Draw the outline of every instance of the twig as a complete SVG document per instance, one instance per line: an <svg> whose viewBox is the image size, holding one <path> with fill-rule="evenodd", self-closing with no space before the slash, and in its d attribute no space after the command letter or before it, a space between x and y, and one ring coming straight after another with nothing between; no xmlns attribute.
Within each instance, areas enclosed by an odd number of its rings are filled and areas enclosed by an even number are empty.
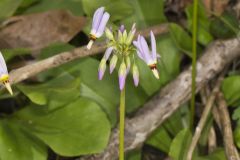
<svg viewBox="0 0 240 160"><path fill-rule="evenodd" d="M215 130L213 126L210 128L208 139L208 153L211 153L216 149L217 145L217 139Z"/></svg>
<svg viewBox="0 0 240 160"><path fill-rule="evenodd" d="M220 117L223 131L223 136L226 155L228 159L229 160L239 160L239 153L238 155L237 150L234 144L232 133L231 121L230 120L229 114L227 109L227 105L222 93L220 92L218 92L217 96L217 100L218 104Z"/></svg>
<svg viewBox="0 0 240 160"><path fill-rule="evenodd" d="M219 76L221 77L218 79L216 84L211 94L210 95L202 114L201 118L195 130L195 132L187 154L187 160L192 160L192 156L198 141L201 135L201 133L204 127L205 123L207 120L209 114L211 110L216 97L216 95L219 90L221 82L223 78L223 76Z"/></svg>
<svg viewBox="0 0 240 160"><path fill-rule="evenodd" d="M216 142L217 141L216 138L216 133L213 125L212 125L209 131L208 138L208 153L212 153L215 149L217 145ZM210 91L210 86L207 84L203 87L204 88L200 90L200 94L203 105L206 106L207 100L207 99L210 95L211 94ZM215 107L215 106L213 103L212 109L212 113L213 115L213 110Z"/></svg>
<svg viewBox="0 0 240 160"><path fill-rule="evenodd" d="M132 119L126 119L125 138L125 151L129 151L141 146L146 139L148 135L152 133L160 124L170 116L184 103L190 99L191 93L191 68L183 72L173 81L166 86L155 96L140 109ZM228 64L239 56L240 56L240 45L237 39L233 39L225 41L218 41L209 46L209 47L198 61L197 66L197 72L196 83L197 91L207 82L214 77ZM114 160L118 158L118 133L116 128L112 133L109 144L103 153L98 154L89 156L82 157L81 160Z"/></svg>
<svg viewBox="0 0 240 160"><path fill-rule="evenodd" d="M103 52L106 48L106 47L105 43L96 43L92 48L91 50L87 50L85 46L78 48L71 50L73 51L64 52L46 59L40 61L33 64L28 65L18 69L14 70L10 73L10 79L11 83L17 83L27 79L39 73L44 71L61 65L71 61L79 58L94 55ZM140 33L144 36L148 37L149 35L150 30L151 30L157 35L162 34L168 32L168 24L163 24L156 26L145 29L136 34Z"/></svg>

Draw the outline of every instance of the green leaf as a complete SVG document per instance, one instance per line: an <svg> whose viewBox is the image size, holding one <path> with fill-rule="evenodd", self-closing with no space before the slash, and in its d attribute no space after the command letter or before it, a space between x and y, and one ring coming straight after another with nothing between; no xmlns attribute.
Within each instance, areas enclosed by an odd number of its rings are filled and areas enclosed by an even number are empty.
<svg viewBox="0 0 240 160"><path fill-rule="evenodd" d="M183 130L179 132L172 142L171 146L170 147L169 156L175 160L186 160L186 159L188 148L191 142L192 137L190 131L187 129L183 129Z"/></svg>
<svg viewBox="0 0 240 160"><path fill-rule="evenodd" d="M206 46L207 45L210 43L213 39L212 35L208 32L210 32L209 26L210 28L210 21L208 17L207 12L203 4L201 3L199 3L198 8L199 6L198 13L198 33L197 38L199 43ZM186 9L185 12L187 16L188 29L191 33L192 31L193 13L193 5L189 5Z"/></svg>
<svg viewBox="0 0 240 160"><path fill-rule="evenodd" d="M148 26L150 26L162 23L167 21L167 20L164 14L164 1L162 0L151 0L151 2L144 0L133 0L128 2L129 3L133 6L134 10L134 14L131 16L125 19L124 19L123 23L125 24L129 27L134 23L136 23L139 29L140 28L145 28Z"/></svg>
<svg viewBox="0 0 240 160"><path fill-rule="evenodd" d="M16 56L21 56L28 55L32 52L28 49L24 48L16 48L14 49L5 49L1 50L4 57L5 61L9 61L10 60Z"/></svg>
<svg viewBox="0 0 240 160"><path fill-rule="evenodd" d="M229 38L236 37L239 32L239 26L237 18L231 13L229 13L225 12L224 14L218 17L214 17L216 18L212 20L210 26L210 30L211 34L212 34L217 38ZM219 27L220 26L222 27Z"/></svg>
<svg viewBox="0 0 240 160"><path fill-rule="evenodd" d="M23 0L1 0L0 3L0 20L4 20L4 19L9 17L12 16L20 5L22 1Z"/></svg>
<svg viewBox="0 0 240 160"><path fill-rule="evenodd" d="M116 116L117 110L119 103L119 99L120 93L118 83L118 77L116 71L111 75L108 72L109 68L108 67L104 76L103 80L99 81L97 77L98 73L98 69L99 61L92 58L84 58L67 64L55 69L50 70L40 75L43 79L44 75L46 80L49 77L55 76L63 72L70 75L81 79L80 95L88 98L94 101L100 105L107 114L109 118L113 125L116 123ZM130 76L127 80L126 95L126 109L128 113L134 110L146 101L147 96L143 89L139 86L137 88L133 86L132 78Z"/></svg>
<svg viewBox="0 0 240 160"><path fill-rule="evenodd" d="M111 17L110 16L111 21L121 20L127 17L133 13L133 8L129 3L128 1L124 0L90 0L92 1L86 0L82 0L83 6L83 8L85 12L88 16L92 17L97 8L104 6L106 11L110 13Z"/></svg>
<svg viewBox="0 0 240 160"><path fill-rule="evenodd" d="M239 135L240 131L240 125L238 121L238 124L236 128L234 130L234 141L236 144L239 149L240 147L240 133Z"/></svg>
<svg viewBox="0 0 240 160"><path fill-rule="evenodd" d="M110 133L110 124L105 114L97 104L85 98L79 98L79 99L65 106L52 111L42 107L34 106L29 106L18 112L14 116L17 122L22 124L31 133L36 136L53 149L57 153L64 156L77 156L86 154L90 154L102 152L107 145Z"/></svg>
<svg viewBox="0 0 240 160"><path fill-rule="evenodd" d="M47 158L47 148L44 144L34 137L28 134L22 129L20 125L18 125L13 121L9 119L5 119L0 121L0 142L1 140L0 147L0 159L3 160L46 160Z"/></svg>
<svg viewBox="0 0 240 160"><path fill-rule="evenodd" d="M206 156L198 157L197 157L192 160L226 160L227 158L225 154L225 152L223 148L217 148L214 152Z"/></svg>
<svg viewBox="0 0 240 160"><path fill-rule="evenodd" d="M82 3L81 0L50 0L52 1L46 0L41 0L40 2L35 4L25 11L25 13L31 13L42 12L52 10L62 9L71 11L74 15L81 16L83 15Z"/></svg>
<svg viewBox="0 0 240 160"><path fill-rule="evenodd" d="M80 93L79 94L80 88L80 80L68 75L63 73L63 74L59 76L54 79L49 81L42 84L34 85L17 85L18 89L24 93L32 102L37 104L40 105L46 105L50 108L55 108L61 106L74 100L79 97Z"/></svg>
<svg viewBox="0 0 240 160"><path fill-rule="evenodd" d="M146 143L157 148L166 153L170 152L169 151L169 150L172 140L167 131L162 126L160 127L154 131L154 132L148 139Z"/></svg>
<svg viewBox="0 0 240 160"><path fill-rule="evenodd" d="M180 26L176 24L172 23L171 25L170 23L170 30L171 36L176 46L177 47L186 54L190 57L193 55L191 55L192 53L192 39L188 33ZM184 42L183 40L184 38Z"/></svg>
<svg viewBox="0 0 240 160"><path fill-rule="evenodd" d="M225 78L223 82L222 83L221 89L223 92L223 93L228 105L235 106L239 106L240 104L240 93L239 95L240 89L240 76L231 76L226 78Z"/></svg>
<svg viewBox="0 0 240 160"><path fill-rule="evenodd" d="M133 150L135 151L131 151L127 154L126 159L129 160L141 160L141 150Z"/></svg>

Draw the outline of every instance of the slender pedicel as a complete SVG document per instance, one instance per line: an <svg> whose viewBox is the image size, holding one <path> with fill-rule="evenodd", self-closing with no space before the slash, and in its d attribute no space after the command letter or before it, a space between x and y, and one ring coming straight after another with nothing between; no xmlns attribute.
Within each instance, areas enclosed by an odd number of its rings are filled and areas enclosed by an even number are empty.
<svg viewBox="0 0 240 160"><path fill-rule="evenodd" d="M104 12L104 7L101 7L99 8L95 11L92 24L92 28L90 34L90 40L87 46L87 49L91 49L92 46L94 42L97 38L101 37L104 32L106 25L110 17L109 13L108 12Z"/></svg>
<svg viewBox="0 0 240 160"><path fill-rule="evenodd" d="M0 82L2 82L2 83L6 88L11 95L13 95L13 93L9 80L9 76L6 64L1 52L0 53Z"/></svg>

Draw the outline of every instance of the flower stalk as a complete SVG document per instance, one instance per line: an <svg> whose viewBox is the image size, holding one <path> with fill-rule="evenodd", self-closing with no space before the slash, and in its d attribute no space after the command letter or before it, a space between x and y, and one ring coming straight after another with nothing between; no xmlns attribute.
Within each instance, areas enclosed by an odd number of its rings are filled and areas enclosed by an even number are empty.
<svg viewBox="0 0 240 160"><path fill-rule="evenodd" d="M193 9L193 23L192 32L193 36L192 43L192 88L191 99L190 118L190 122L189 126L190 130L192 130L194 121L195 113L195 101L196 83L196 67L197 49L197 24L198 4L198 0L194 0Z"/></svg>
<svg viewBox="0 0 240 160"><path fill-rule="evenodd" d="M121 90L120 99L120 113L119 128L119 160L124 160L124 135L125 131L124 133L125 125L125 87Z"/></svg>

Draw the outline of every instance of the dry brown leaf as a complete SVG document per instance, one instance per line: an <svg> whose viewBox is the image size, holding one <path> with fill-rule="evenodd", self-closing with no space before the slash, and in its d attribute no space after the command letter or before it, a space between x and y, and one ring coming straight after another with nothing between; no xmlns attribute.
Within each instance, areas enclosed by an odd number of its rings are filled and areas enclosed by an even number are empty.
<svg viewBox="0 0 240 160"><path fill-rule="evenodd" d="M79 17L73 16L69 11L59 10L57 11L51 11L40 13L13 17L8 20L4 23L4 27L0 30L0 44L5 44L0 48L18 48L20 47L29 48L32 50L38 50L49 45L50 44L56 42L67 42L73 38L77 33L81 31L85 23L85 17Z"/></svg>
<svg viewBox="0 0 240 160"><path fill-rule="evenodd" d="M210 16L212 12L217 15L220 16L225 10L229 2L229 0L203 0L205 6L207 11L209 14Z"/></svg>

